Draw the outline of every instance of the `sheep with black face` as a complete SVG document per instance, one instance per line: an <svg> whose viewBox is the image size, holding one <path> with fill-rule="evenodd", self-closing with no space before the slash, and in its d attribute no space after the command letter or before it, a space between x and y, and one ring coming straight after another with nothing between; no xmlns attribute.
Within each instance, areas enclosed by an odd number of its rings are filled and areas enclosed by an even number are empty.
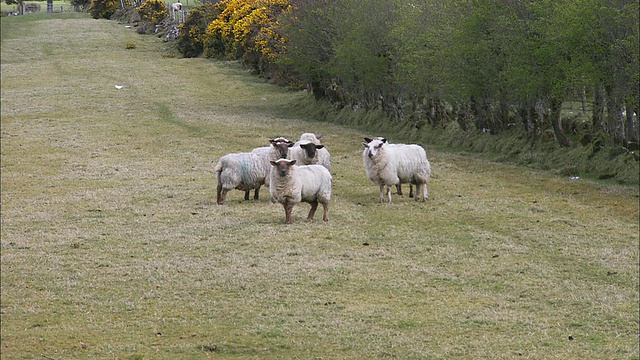
<svg viewBox="0 0 640 360"><path fill-rule="evenodd" d="M311 133L303 133L299 139L290 150L288 158L297 160L299 165L307 165L318 164L323 166L331 172L331 159L329 151L319 140L322 136Z"/></svg>

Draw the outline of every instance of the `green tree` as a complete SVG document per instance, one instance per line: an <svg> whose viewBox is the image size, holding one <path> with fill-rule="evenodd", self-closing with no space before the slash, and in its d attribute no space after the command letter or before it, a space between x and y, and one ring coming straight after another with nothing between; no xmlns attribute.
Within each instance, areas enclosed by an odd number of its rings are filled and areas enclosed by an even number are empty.
<svg viewBox="0 0 640 360"><path fill-rule="evenodd" d="M284 15L281 20L283 36L287 39L286 48L286 53L280 58L279 63L288 68L289 75L297 84L310 88L317 100L327 97L327 91L332 81L333 72L331 67L331 63L335 55L333 47L333 42L336 36L336 25L330 8L334 5L325 0L292 0L292 11Z"/></svg>
<svg viewBox="0 0 640 360"><path fill-rule="evenodd" d="M195 7L188 12L186 21L179 25L180 32L177 41L177 47L184 57L198 57L203 53L204 49L203 40L204 34L209 24L216 19L220 12L214 4L209 3Z"/></svg>

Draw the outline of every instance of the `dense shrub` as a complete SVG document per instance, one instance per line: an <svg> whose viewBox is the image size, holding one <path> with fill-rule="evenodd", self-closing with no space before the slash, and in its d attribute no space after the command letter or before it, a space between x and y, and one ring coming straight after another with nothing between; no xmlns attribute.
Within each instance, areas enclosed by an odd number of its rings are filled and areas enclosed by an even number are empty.
<svg viewBox="0 0 640 360"><path fill-rule="evenodd" d="M157 25L168 16L168 10L166 5L163 0L146 0L141 6L137 8L138 13L143 21L148 21L152 25Z"/></svg>
<svg viewBox="0 0 640 360"><path fill-rule="evenodd" d="M208 3L201 6L195 7L188 12L186 21L182 24L179 25L180 33L177 39L177 48L184 57L197 57L202 55L204 48L203 43L205 31L210 23L219 16L220 12L216 6L210 3Z"/></svg>
<svg viewBox="0 0 640 360"><path fill-rule="evenodd" d="M291 7L288 0L223 0L216 4L221 14L208 27L204 36L204 55L208 57L219 57L231 59L242 59L244 64L262 72L272 63L283 50L285 41L283 37L279 34L278 19L283 13L290 11Z"/></svg>
<svg viewBox="0 0 640 360"><path fill-rule="evenodd" d="M116 0L93 0L90 7L89 6L89 11L91 15L94 19L98 19L102 18L105 19L109 19L114 13L114 12L120 8L120 3Z"/></svg>
<svg viewBox="0 0 640 360"><path fill-rule="evenodd" d="M71 0L70 3L76 10L85 10L91 7L91 0Z"/></svg>

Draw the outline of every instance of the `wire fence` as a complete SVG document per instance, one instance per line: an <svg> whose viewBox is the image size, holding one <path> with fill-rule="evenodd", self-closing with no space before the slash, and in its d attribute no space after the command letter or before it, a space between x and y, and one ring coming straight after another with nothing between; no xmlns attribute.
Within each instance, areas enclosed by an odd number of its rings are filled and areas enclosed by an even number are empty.
<svg viewBox="0 0 640 360"><path fill-rule="evenodd" d="M48 5L40 2L23 2L24 9L23 14L46 12L51 13L61 13L80 12L87 11L87 9L80 6L76 6L69 4L52 4ZM175 11L169 11L169 15L173 21L180 23L184 22L186 20L188 9L196 6L202 4L203 0L185 0L181 1L167 2L167 6L171 9L171 5L178 2L182 4L181 10ZM16 4L10 11L5 11L7 15L16 15L20 14L19 8ZM134 5L139 6L145 1L143 0L138 0Z"/></svg>

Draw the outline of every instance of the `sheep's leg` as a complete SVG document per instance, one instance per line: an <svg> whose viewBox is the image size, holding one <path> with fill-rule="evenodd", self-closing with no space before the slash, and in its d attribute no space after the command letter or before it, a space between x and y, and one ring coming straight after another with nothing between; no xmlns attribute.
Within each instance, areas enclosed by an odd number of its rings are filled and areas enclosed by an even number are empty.
<svg viewBox="0 0 640 360"><path fill-rule="evenodd" d="M318 201L316 200L310 203L311 207L308 215L307 220L312 220L314 216L318 206Z"/></svg>
<svg viewBox="0 0 640 360"><path fill-rule="evenodd" d="M415 200L417 201L422 200L420 201L424 202L427 200L428 196L427 184L426 183L416 184L416 196Z"/></svg>
<svg viewBox="0 0 640 360"><path fill-rule="evenodd" d="M402 190L401 184L398 184L396 185L397 195L401 196L403 195Z"/></svg>
<svg viewBox="0 0 640 360"><path fill-rule="evenodd" d="M292 211L294 204L290 202L286 202L283 204L285 211L285 220L286 224L292 224Z"/></svg>
<svg viewBox="0 0 640 360"><path fill-rule="evenodd" d="M424 186L423 191L423 201L426 201L428 198L428 185L429 184L425 183L422 185Z"/></svg>
<svg viewBox="0 0 640 360"><path fill-rule="evenodd" d="M323 207L323 220L324 222L328 222L328 204L329 206L328 202L324 202L322 203Z"/></svg>
<svg viewBox="0 0 640 360"><path fill-rule="evenodd" d="M392 204L392 195L391 188L389 185L387 188L387 193L388 203L389 205Z"/></svg>
<svg viewBox="0 0 640 360"><path fill-rule="evenodd" d="M257 185L259 186L255 189L254 194L254 200L258 200L259 198L259 192L261 185Z"/></svg>
<svg viewBox="0 0 640 360"><path fill-rule="evenodd" d="M248 190L246 190L244 196L244 200L249 200L250 196L250 191Z"/></svg>
<svg viewBox="0 0 640 360"><path fill-rule="evenodd" d="M222 185L220 184L218 184L217 189L217 194L216 198L218 206L219 205L223 205L225 201L225 197L227 192L227 190L223 189Z"/></svg>
<svg viewBox="0 0 640 360"><path fill-rule="evenodd" d="M381 183L380 188L379 203L384 203L385 185Z"/></svg>
<svg viewBox="0 0 640 360"><path fill-rule="evenodd" d="M413 187L411 183L409 184L410 186L410 191L409 196L410 198L414 197ZM416 192L418 191L416 186Z"/></svg>

